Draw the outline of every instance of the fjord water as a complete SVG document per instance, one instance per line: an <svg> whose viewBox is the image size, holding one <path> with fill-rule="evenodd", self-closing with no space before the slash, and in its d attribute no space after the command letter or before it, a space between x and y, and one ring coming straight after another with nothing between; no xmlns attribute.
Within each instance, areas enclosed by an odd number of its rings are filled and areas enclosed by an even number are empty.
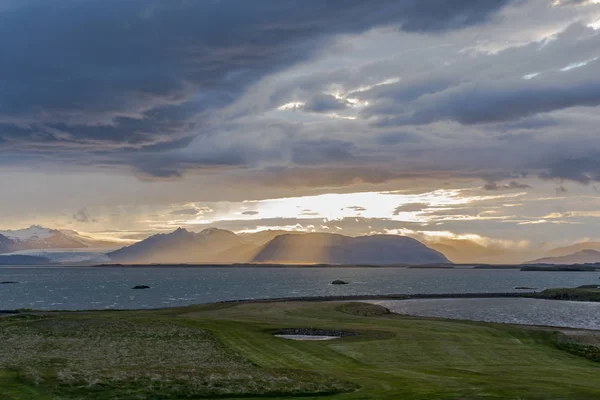
<svg viewBox="0 0 600 400"><path fill-rule="evenodd" d="M577 302L521 298L481 298L479 299L427 299L395 301L373 301L372 303L381 305L396 313L420 316L518 324L553 326L600 330L600 303L594 302Z"/></svg>
<svg viewBox="0 0 600 400"><path fill-rule="evenodd" d="M315 267L275 268L214 267L210 268L154 267L125 268L111 267L56 267L52 268L36 267L0 267L0 281L15 281L19 284L0 285L0 309L31 308L45 310L61 309L70 310L117 308L136 309L167 307L231 300L311 296L434 293L513 292L516 286L525 286L540 289L555 287L571 287L599 282L600 272L522 272L518 270L374 268L319 268ZM352 283L348 285L330 285L334 279L341 279ZM152 288L145 290L131 290L134 285L147 285Z"/></svg>

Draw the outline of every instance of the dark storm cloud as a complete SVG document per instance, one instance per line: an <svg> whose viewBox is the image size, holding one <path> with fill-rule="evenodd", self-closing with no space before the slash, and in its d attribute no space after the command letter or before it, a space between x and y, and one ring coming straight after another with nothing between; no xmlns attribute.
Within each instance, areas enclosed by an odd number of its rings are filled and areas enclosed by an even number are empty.
<svg viewBox="0 0 600 400"><path fill-rule="evenodd" d="M184 146L191 136L209 133L211 127L204 122L207 112L230 104L252 83L270 73L309 58L336 34L361 32L377 26L392 25L408 32L435 33L485 22L510 0L412 1L377 0L370 2L359 0L314 1L299 3L293 0L152 1L142 0L119 1L115 0L64 1L10 0L4 2L0 14L0 73L2 88L0 95L0 146L8 146L15 153L26 154L33 148L51 152L87 150L110 151L134 148L148 152L157 151L162 146ZM114 163L135 164L137 169L162 178L178 177L183 169L196 161L188 159L157 166L136 156L131 160L126 152L114 157ZM324 112L343 105L324 98L315 98L309 107L314 111Z"/></svg>
<svg viewBox="0 0 600 400"><path fill-rule="evenodd" d="M259 214L259 212L257 211L246 211L242 212L242 215L250 216L254 216Z"/></svg>
<svg viewBox="0 0 600 400"><path fill-rule="evenodd" d="M339 99L332 95L326 94L319 94L313 96L302 108L303 110L316 113L325 112L337 111L345 109L351 104L346 100L342 99Z"/></svg>
<svg viewBox="0 0 600 400"><path fill-rule="evenodd" d="M438 122L456 122L463 125L485 125L496 124L495 128L506 130L538 130L559 126L563 122L548 113L576 107L597 107L600 103L600 89L597 72L600 62L597 50L600 43L596 30L582 23L574 23L542 43L534 41L522 46L514 46L498 52L482 55L481 50L475 51L476 57L455 57L456 53L449 52L442 56L430 55L433 60L456 59L452 62L432 68L426 63L397 61L399 71L404 64L405 76L392 84L378 85L355 96L370 103L360 112L362 117L369 119L373 127L385 129L390 127L432 124ZM385 66L390 77L397 73L389 66Z"/></svg>
<svg viewBox="0 0 600 400"><path fill-rule="evenodd" d="M395 104L385 103L375 107L368 113L376 113L381 116L378 125L382 126L427 124L440 121L455 121L465 125L510 121L539 114L572 107L583 106L593 107L600 105L600 82L594 81L569 81L562 83L545 82L541 83L517 80L490 84L465 84L438 94L424 97L417 104L417 110L411 114L396 116L404 106L399 103ZM597 63L587 68L597 68Z"/></svg>
<svg viewBox="0 0 600 400"><path fill-rule="evenodd" d="M78 210L76 213L74 213L72 217L73 221L81 223L85 223L96 222L98 221L96 219L91 217L86 208Z"/></svg>
<svg viewBox="0 0 600 400"><path fill-rule="evenodd" d="M395 145L405 143L416 143L421 142L425 139L417 134L409 132L389 132L380 135L376 139L377 143L385 145Z"/></svg>
<svg viewBox="0 0 600 400"><path fill-rule="evenodd" d="M600 180L600 154L595 154L584 157L576 157L562 158L551 162L551 165L547 171L543 172L540 176L545 179L558 179L575 181L585 184Z"/></svg>
<svg viewBox="0 0 600 400"><path fill-rule="evenodd" d="M425 203L407 203L399 206L394 209L393 215L398 215L402 212L418 212L429 207L429 205Z"/></svg>
<svg viewBox="0 0 600 400"><path fill-rule="evenodd" d="M291 150L293 163L301 165L326 164L332 162L352 159L352 151L355 147L352 143L336 140L320 139L322 140L304 141L293 143Z"/></svg>
<svg viewBox="0 0 600 400"><path fill-rule="evenodd" d="M558 126L561 122L555 118L549 117L536 116L531 118L525 118L515 122L509 122L500 124L497 128L500 128L506 130L536 130Z"/></svg>
<svg viewBox="0 0 600 400"><path fill-rule="evenodd" d="M496 182L490 182L486 183L483 187L483 189L493 191L497 190L516 189L526 189L531 188L531 186L526 184L520 183L516 181L510 181L509 183L505 184L499 184Z"/></svg>
<svg viewBox="0 0 600 400"><path fill-rule="evenodd" d="M404 176L383 169L371 168L343 167L333 167L329 168L325 167L314 168L306 167L297 168L277 167L261 169L254 178L249 178L267 186L291 188L304 187L309 188L336 187L340 187L357 184L379 184L392 180L401 178Z"/></svg>
<svg viewBox="0 0 600 400"><path fill-rule="evenodd" d="M200 154L184 153L180 152L150 153L138 152L131 156L130 162L134 165L135 170L151 176L155 176L161 178L176 178L181 177L183 171L190 168L199 167L209 169L219 167L232 167L244 165L246 162L245 153L235 150L239 147L235 146L234 147L225 149L217 149L213 152L208 151Z"/></svg>

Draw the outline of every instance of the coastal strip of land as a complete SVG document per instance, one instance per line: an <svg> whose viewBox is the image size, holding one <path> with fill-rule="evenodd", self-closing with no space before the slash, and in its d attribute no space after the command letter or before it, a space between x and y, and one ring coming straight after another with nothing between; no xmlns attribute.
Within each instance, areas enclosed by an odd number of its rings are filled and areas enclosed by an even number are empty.
<svg viewBox="0 0 600 400"><path fill-rule="evenodd" d="M424 299L459 299L492 298L532 298L552 300L600 302L600 287L593 285L587 285L576 288L563 288L547 289L540 292L527 288L523 291L517 292L503 292L457 293L442 293L438 294L434 293L422 294L386 294L364 295L301 296L273 298L249 299L228 300L216 302L215 304L272 303L299 302L321 302L354 301L399 300ZM0 316L6 316L22 313L31 313L36 311L28 309L0 310ZM55 312L56 311L44 311L43 314ZM136 311L134 310L120 310L123 311Z"/></svg>
<svg viewBox="0 0 600 400"><path fill-rule="evenodd" d="M415 317L389 313L383 306L353 302L294 301L274 302L219 303L158 310L76 312L72 313L18 314L0 319L0 398L10 400L140 399L227 398L234 399L251 398L263 400L304 399L358 400L435 399L585 399L600 398L597 332ZM326 341L298 341L277 337L280 332L334 334L340 338Z"/></svg>

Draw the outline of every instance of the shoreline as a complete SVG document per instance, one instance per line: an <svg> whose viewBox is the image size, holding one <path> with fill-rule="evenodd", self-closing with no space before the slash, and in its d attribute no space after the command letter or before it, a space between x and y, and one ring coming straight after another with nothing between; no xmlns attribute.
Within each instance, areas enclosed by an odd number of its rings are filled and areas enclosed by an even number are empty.
<svg viewBox="0 0 600 400"><path fill-rule="evenodd" d="M533 297L532 294L538 294L539 292L528 291L530 292L510 292L488 293L451 293L429 294L394 294L372 295L347 295L325 296L305 296L255 299L227 300L206 304L229 304L252 303L300 302L324 302L347 301L374 300L400 300L423 299L449 299L472 298L506 298Z"/></svg>
<svg viewBox="0 0 600 400"><path fill-rule="evenodd" d="M362 304L376 304L372 302L390 300L394 301L438 299L482 299L505 298L525 298L554 301L590 302L599 302L592 300L564 299L538 296L542 292L528 292L524 293L512 292L503 293L453 293L431 294L404 294L370 295L331 296L291 297L255 299L229 300L214 302L193 304L181 306L135 309L118 309L46 310L23 309L11 310L0 310L0 319L7 317L22 315L43 316L78 314L82 315L109 312L125 313L138 312L148 312L181 311L188 308L203 307L234 306L252 304L305 303L366 302ZM550 328L562 331L583 331L599 333L600 329L586 328L570 326L537 324L533 323L520 323L491 321L465 318L435 317L398 313L393 311L389 313L406 316L412 316L426 319L458 321L491 324L499 324L508 326L538 328L546 329Z"/></svg>
<svg viewBox="0 0 600 400"><path fill-rule="evenodd" d="M186 307L202 306L211 305L276 303L295 302L325 302L348 301L375 300L400 300L423 299L449 299L472 298L536 298L532 295L540 292L502 292L500 293L454 293L432 294L393 294L371 295L350 295L328 296L305 296L252 299L225 300L213 302L192 304L184 306L163 307L157 308L121 309L113 308L109 309L55 310L16 309L10 310L0 310L0 316L5 315L27 314L38 313L59 313L63 312L67 313L88 312L121 311L153 311L175 309Z"/></svg>
<svg viewBox="0 0 600 400"><path fill-rule="evenodd" d="M448 299L471 299L502 298L529 298L543 300L553 300L581 302L600 302L596 297L580 297L571 295L583 291L587 292L592 289L578 288L557 288L555 289L547 289L543 291L527 290L516 292L484 292L440 293L393 294L340 295L277 297L269 298L225 300L169 307L149 308L137 308L131 309L121 308L99 309L64 310L7 309L0 309L0 316L31 313L86 312L119 311L151 311L175 309L186 307L213 305L255 304L297 302L336 302L357 301L390 300ZM566 293L568 296L555 296L556 291ZM596 289L591 291L595 293Z"/></svg>
<svg viewBox="0 0 600 400"><path fill-rule="evenodd" d="M356 264L295 264L257 263L225 263L167 264L163 263L151 264L88 263L58 263L25 265L15 264L0 264L0 271L4 268L8 269L65 268L98 269L102 268L119 269L170 268L208 269L223 268L266 269L278 268L301 269L321 268L334 269L362 269L404 269L427 270L481 270L485 271L496 270L514 270L522 272L600 272L600 266L594 265L537 265L515 264L482 264L478 263L460 264L387 264L382 265Z"/></svg>

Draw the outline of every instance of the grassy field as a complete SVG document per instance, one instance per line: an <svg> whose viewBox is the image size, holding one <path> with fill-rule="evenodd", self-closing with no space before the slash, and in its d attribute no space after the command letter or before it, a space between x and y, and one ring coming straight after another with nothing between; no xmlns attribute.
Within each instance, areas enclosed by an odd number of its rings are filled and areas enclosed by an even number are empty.
<svg viewBox="0 0 600 400"><path fill-rule="evenodd" d="M600 302L600 289L596 286L592 287L567 288L547 289L529 297L535 297L554 300L588 301Z"/></svg>
<svg viewBox="0 0 600 400"><path fill-rule="evenodd" d="M0 318L0 399L191 399L195 398L322 399L594 399L600 398L600 363L593 361L598 337L581 331L555 332L551 329L409 317L390 314L378 306L354 303L285 302L207 305L154 311L66 313L37 316L20 315ZM325 342L299 342L274 337L273 333L283 328L311 328L352 331L360 334Z"/></svg>

